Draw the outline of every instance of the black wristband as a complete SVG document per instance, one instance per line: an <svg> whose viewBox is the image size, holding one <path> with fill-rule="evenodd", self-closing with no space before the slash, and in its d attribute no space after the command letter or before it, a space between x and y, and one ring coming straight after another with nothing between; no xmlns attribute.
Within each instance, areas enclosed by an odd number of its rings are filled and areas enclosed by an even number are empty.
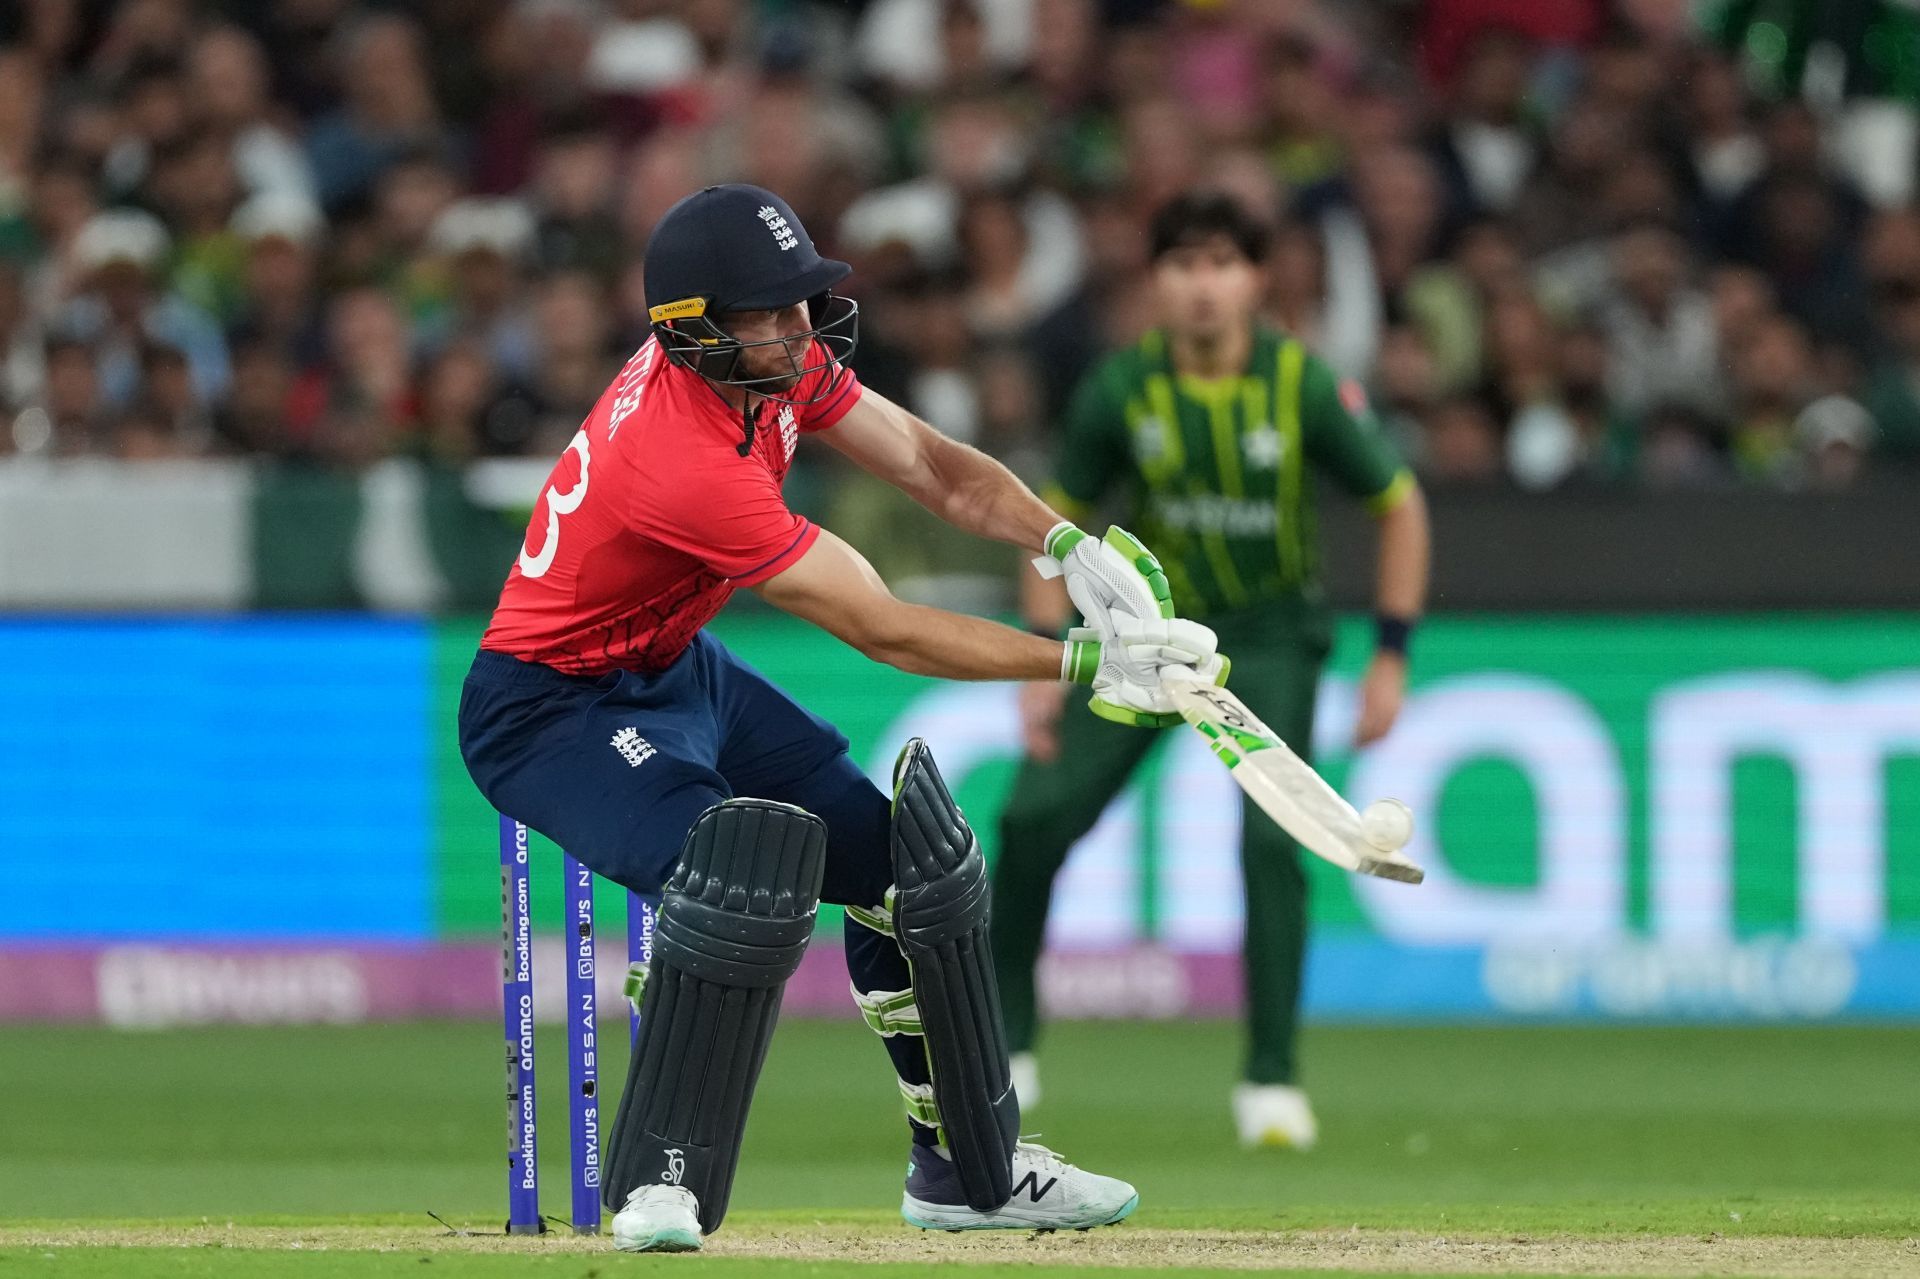
<svg viewBox="0 0 1920 1279"><path fill-rule="evenodd" d="M1415 624L1413 619L1380 613L1375 615L1376 649L1406 656Z"/></svg>

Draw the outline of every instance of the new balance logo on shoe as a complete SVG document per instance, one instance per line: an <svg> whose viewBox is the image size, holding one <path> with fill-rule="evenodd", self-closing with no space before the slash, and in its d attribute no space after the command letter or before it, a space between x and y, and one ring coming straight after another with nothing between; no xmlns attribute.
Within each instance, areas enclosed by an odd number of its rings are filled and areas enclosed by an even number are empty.
<svg viewBox="0 0 1920 1279"><path fill-rule="evenodd" d="M1058 1181L1058 1177L1049 1177L1043 1185L1039 1184L1037 1172L1030 1170L1014 1188L1013 1192L1016 1197L1024 1191L1028 1194L1029 1202L1037 1204L1054 1186Z"/></svg>

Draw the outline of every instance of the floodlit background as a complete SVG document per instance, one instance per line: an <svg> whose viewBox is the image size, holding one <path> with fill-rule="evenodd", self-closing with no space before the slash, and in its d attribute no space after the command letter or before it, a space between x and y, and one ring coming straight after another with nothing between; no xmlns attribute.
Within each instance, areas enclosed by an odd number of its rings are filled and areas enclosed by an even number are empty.
<svg viewBox="0 0 1920 1279"><path fill-rule="evenodd" d="M1631 1197L1640 1153L1667 1137L1750 1142L1725 1158L1683 1159L1649 1194L1708 1200L1737 1186L1860 1187L1917 1119L1875 1086L1911 1057L1920 983L1920 7L1905 0L428 0L15 0L0 13L0 1042L29 1047L51 1091L88 1061L95 1096L144 1080L143 1115L192 1114L196 1063L268 1079L286 1054L409 1062L328 1098L337 1123L385 1079L446 1078L380 1124L452 1108L428 1139L440 1202L486 1217L497 1194L498 881L493 818L466 778L452 736L456 690L548 466L646 329L638 253L666 207L705 182L751 180L784 194L825 253L854 262L862 380L1040 483L1075 379L1150 322L1143 224L1158 202L1195 184L1228 189L1276 225L1267 315L1364 386L1433 504L1437 585L1400 727L1379 747L1352 752L1353 684L1369 651L1370 521L1329 492L1321 536L1342 621L1314 747L1352 799L1399 795L1417 810L1424 888L1349 878L1316 863L1306 1081L1324 1101L1333 1175L1181 1172L1230 1200L1515 1199L1498 1174L1448 1181L1366 1162L1503 1148L1497 1117L1434 1126L1429 1111L1499 1107L1500 1069L1527 1069L1542 1131L1611 1085L1626 1091L1524 1178L1596 1161L1569 1195ZM1107 1105L1144 1108L1170 1072L1203 1070L1186 1128L1223 1159L1233 1031L1184 1020L1235 1014L1240 921L1232 783L1203 750L1174 733L1062 879L1043 996L1060 1015L1143 1020L1066 1031L1052 1084L1071 1095L1069 1063L1140 1063L1105 1077ZM989 848L1019 739L1011 687L942 685L874 667L830 638L740 599L717 624L723 639L844 730L878 777L910 732L929 736ZM799 452L789 498L862 549L903 595L1006 614L1021 557L962 538L816 447ZM413 1210L410 1156L300 1189L256 1174L255 1150L151 1137L157 1176L127 1212ZM829 1102L840 1059L863 1060L873 1129L892 1133L887 1074L854 1027L830 918L787 1003ZM738 1201L751 1209L892 1194L893 1142L864 1170L820 1173L795 1135L791 1179L750 1171ZM50 1125L4 1196L30 1216L91 1213L95 1167ZM534 865L547 1005L558 1011L558 859L544 847ZM1647 1063L1709 1061L1776 1110L1691 1092ZM1352 1079L1381 1060L1429 1088L1404 1116ZM359 1031L193 1029L215 1023L362 1023L402 1023ZM1797 1086L1740 1070L1804 1060ZM1673 1113L1633 1109L1672 1087Z"/></svg>

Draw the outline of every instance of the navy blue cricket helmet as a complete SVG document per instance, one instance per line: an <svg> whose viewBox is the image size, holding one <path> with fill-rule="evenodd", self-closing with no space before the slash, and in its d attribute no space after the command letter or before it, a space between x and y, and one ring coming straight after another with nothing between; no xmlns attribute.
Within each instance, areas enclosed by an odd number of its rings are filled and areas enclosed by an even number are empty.
<svg viewBox="0 0 1920 1279"><path fill-rule="evenodd" d="M775 193L748 184L708 186L678 201L664 215L647 245L644 262L645 293L652 329L668 358L716 383L743 387L766 399L784 403L815 403L839 390L842 364L857 344L858 304L831 291L852 272L847 263L821 257L793 210ZM744 343L728 334L721 321L726 312L781 309L805 301L812 328L791 338ZM748 346L784 345L795 363L788 372L768 377L745 377L738 357ZM814 394L798 401L771 390L826 369L836 370ZM801 365L817 339L821 354Z"/></svg>

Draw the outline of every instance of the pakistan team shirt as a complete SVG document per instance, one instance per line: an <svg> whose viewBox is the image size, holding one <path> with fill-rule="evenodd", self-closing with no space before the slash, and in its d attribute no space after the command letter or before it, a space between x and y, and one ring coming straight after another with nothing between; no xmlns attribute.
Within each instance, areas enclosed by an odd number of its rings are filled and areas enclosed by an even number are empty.
<svg viewBox="0 0 1920 1279"><path fill-rule="evenodd" d="M1079 387L1070 410L1050 498L1063 514L1082 519L1111 494L1125 492L1130 530L1161 558L1181 615L1197 617L1266 604L1318 607L1321 595L1310 467L1325 474L1378 515L1404 500L1414 482L1383 435L1357 384L1341 381L1325 363L1279 333L1257 328L1249 361L1241 375L1204 379L1174 372L1163 331L1151 331L1136 345L1109 356Z"/></svg>

